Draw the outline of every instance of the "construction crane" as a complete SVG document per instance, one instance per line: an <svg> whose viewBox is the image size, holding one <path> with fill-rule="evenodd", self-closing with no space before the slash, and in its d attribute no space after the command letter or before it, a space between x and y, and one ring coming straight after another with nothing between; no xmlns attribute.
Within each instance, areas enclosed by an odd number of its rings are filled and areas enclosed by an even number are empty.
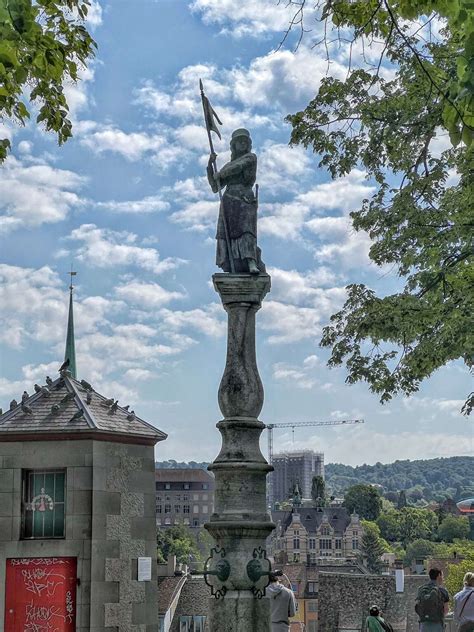
<svg viewBox="0 0 474 632"><path fill-rule="evenodd" d="M266 428L268 432L268 451L269 463L272 464L273 460L273 430L276 428L292 428L293 438L294 440L294 431L296 427L313 426L334 426L341 425L360 424L364 423L364 419L346 419L344 420L312 421L306 422L291 422L266 424ZM272 498L273 484L273 473L271 473L268 482L268 490L269 498Z"/></svg>

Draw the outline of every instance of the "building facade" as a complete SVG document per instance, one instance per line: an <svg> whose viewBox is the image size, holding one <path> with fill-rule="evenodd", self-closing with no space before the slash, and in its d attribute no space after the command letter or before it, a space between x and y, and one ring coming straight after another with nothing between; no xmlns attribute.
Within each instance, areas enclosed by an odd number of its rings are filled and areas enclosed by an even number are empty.
<svg viewBox="0 0 474 632"><path fill-rule="evenodd" d="M182 468L184 469L156 469L155 474L156 500L156 522L158 526L166 527L181 524L191 527L200 528L208 521L214 509L214 497L215 481L213 476L207 471L200 469Z"/></svg>
<svg viewBox="0 0 474 632"><path fill-rule="evenodd" d="M357 514L349 515L345 507L309 508L302 507L297 511L277 511L272 513L272 518L277 526L270 538L270 551L275 560L282 563L296 563L317 564L319 559L329 558L346 559L353 559L359 556L363 530Z"/></svg>
<svg viewBox="0 0 474 632"><path fill-rule="evenodd" d="M274 455L272 459L272 464L275 470L272 474L272 491L271 506L273 507L275 502L282 502L287 500L291 494L295 485L298 484L302 497L307 499L311 498L312 478L317 475L324 477L324 454L310 450L303 450L296 452L285 452Z"/></svg>
<svg viewBox="0 0 474 632"><path fill-rule="evenodd" d="M0 630L19 632L26 630L54 630L60 632L102 632L106 630L158 632L157 611L156 554L155 498L154 489L154 445L167 437L161 431L95 391L87 382L75 380L67 370L30 396L25 392L21 404L12 401L9 411L0 416L0 603ZM140 576L140 559L148 563L148 573Z"/></svg>

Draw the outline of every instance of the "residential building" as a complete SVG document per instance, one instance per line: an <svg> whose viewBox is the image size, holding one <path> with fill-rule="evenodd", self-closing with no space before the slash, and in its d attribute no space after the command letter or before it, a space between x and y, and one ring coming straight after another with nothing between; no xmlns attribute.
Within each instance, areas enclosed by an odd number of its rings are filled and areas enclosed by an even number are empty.
<svg viewBox="0 0 474 632"><path fill-rule="evenodd" d="M215 480L212 474L202 469L181 468L183 469L156 469L155 474L156 498L156 522L158 526L166 527L181 524L198 528L203 526L209 519L214 509L214 498Z"/></svg>
<svg viewBox="0 0 474 632"><path fill-rule="evenodd" d="M328 558L349 559L357 557L360 551L363 529L357 514L349 515L346 508L342 507L310 508L302 507L297 511L278 511L272 512L272 520L277 526L270 537L269 546L271 554L278 562L300 562L308 564L316 564L320 558Z"/></svg>
<svg viewBox="0 0 474 632"><path fill-rule="evenodd" d="M272 459L272 464L275 470L272 474L272 491L271 506L273 507L275 502L282 502L287 500L291 494L296 484L298 484L303 500L311 498L311 490L313 477L317 475L324 477L324 454L310 450L303 450L295 452L284 452L274 455Z"/></svg>

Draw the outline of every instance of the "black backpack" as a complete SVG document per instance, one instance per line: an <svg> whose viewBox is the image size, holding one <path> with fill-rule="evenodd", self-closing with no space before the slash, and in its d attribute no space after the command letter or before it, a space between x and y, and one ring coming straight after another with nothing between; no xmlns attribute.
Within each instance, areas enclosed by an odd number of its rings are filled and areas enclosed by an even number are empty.
<svg viewBox="0 0 474 632"><path fill-rule="evenodd" d="M444 602L440 591L437 586L431 583L427 583L419 588L415 608L415 610L419 617L421 622L443 622Z"/></svg>
<svg viewBox="0 0 474 632"><path fill-rule="evenodd" d="M385 632L394 632L393 628L391 625L391 624L384 620L384 621L379 620L380 625L381 625Z"/></svg>

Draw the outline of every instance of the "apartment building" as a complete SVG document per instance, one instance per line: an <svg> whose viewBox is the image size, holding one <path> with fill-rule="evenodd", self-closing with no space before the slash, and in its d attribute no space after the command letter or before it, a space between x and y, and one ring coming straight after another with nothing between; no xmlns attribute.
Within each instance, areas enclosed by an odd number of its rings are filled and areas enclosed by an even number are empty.
<svg viewBox="0 0 474 632"><path fill-rule="evenodd" d="M165 527L180 524L198 528L203 526L208 521L214 509L214 497L215 481L213 476L207 471L200 469L156 469L155 474L156 498L156 525Z"/></svg>
<svg viewBox="0 0 474 632"><path fill-rule="evenodd" d="M310 450L302 450L300 451L284 452L274 455L272 459L272 464L275 470L272 474L272 490L271 507L276 502L280 502L288 500L296 483L297 483L303 498L309 499L311 496L311 490L313 477L317 475L324 477L324 454Z"/></svg>

